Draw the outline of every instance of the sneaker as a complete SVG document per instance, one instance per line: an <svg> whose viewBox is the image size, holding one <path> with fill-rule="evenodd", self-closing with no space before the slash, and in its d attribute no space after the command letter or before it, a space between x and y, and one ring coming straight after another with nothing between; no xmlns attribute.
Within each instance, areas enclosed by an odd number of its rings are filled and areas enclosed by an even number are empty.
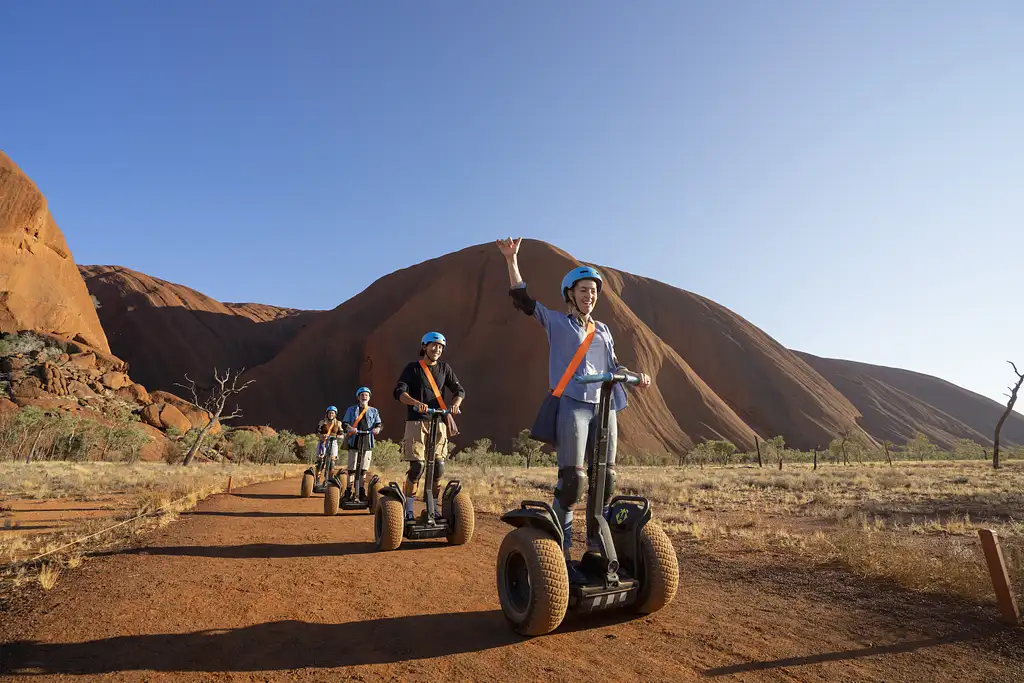
<svg viewBox="0 0 1024 683"><path fill-rule="evenodd" d="M570 584L586 584L588 580L586 576L579 566L579 562L574 560L569 560L567 563L567 571Z"/></svg>
<svg viewBox="0 0 1024 683"><path fill-rule="evenodd" d="M406 522L415 521L415 516L413 512L407 510L405 514L405 520Z"/></svg>
<svg viewBox="0 0 1024 683"><path fill-rule="evenodd" d="M343 500L347 501L352 499L352 490L350 489L346 489L343 495Z"/></svg>

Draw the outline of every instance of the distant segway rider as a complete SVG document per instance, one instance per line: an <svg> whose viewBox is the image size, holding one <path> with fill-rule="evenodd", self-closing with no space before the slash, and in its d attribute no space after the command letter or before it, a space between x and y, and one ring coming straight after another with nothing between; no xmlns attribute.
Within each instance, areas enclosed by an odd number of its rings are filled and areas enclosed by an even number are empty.
<svg viewBox="0 0 1024 683"><path fill-rule="evenodd" d="M354 481L356 496L361 499L365 497L363 478L370 465L374 443L374 437L380 433L382 425L378 410L369 405L371 390L367 387L361 387L356 391L357 404L348 408L342 420L343 431L350 436L347 440L348 454L347 482L344 497L347 499L352 497ZM359 464L360 430L369 432L361 443L364 447L362 463Z"/></svg>
<svg viewBox="0 0 1024 683"><path fill-rule="evenodd" d="M421 339L420 360L409 363L402 372L394 392L395 399L408 406L403 442L403 460L410 462L404 487L406 497L406 518L413 518L413 505L419 481L425 470L424 463L430 428L429 418L425 413L428 408L441 409L444 404L451 412L447 421L439 421L435 454L435 473L433 491L435 500L439 499L441 477L443 473L449 435L457 435L451 415L458 415L465 392L450 365L439 360L446 345L446 338L438 332L429 332ZM454 397L450 404L444 402L443 393L447 389ZM434 386L442 396L434 392Z"/></svg>
<svg viewBox="0 0 1024 683"><path fill-rule="evenodd" d="M338 453L337 438L329 437L340 437L342 433L342 426L337 418L338 408L332 405L327 408L325 416L318 424L317 433L319 437L317 465L317 473L324 469L327 473L326 477L330 478Z"/></svg>
<svg viewBox="0 0 1024 683"><path fill-rule="evenodd" d="M613 339L608 326L591 317L601 291L602 279L597 270L585 266L572 269L562 280L560 294L568 309L565 314L552 311L530 296L518 268L518 253L522 238L496 241L506 259L511 287L510 292L515 308L536 319L545 329L549 343L549 382L552 389L556 388L568 366L590 337L589 346L573 375L627 371L616 359ZM558 472L553 508L563 528L563 546L571 582L585 582L585 576L571 559L573 507L587 494L588 480L585 465L585 453L592 448L598 427L600 392L600 384L585 384L569 381L559 397L556 436ZM614 389L608 427L609 451L606 474L607 482L604 504L606 518L609 502L614 494L616 475L614 464L617 435L616 412L626 408L627 398L622 386L617 384ZM639 373L641 378L640 387L648 387L651 381L648 375Z"/></svg>

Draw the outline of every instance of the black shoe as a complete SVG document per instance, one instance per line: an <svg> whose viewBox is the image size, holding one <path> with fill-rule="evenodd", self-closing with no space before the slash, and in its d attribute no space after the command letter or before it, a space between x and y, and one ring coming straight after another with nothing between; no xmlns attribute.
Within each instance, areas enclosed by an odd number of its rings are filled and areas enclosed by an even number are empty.
<svg viewBox="0 0 1024 683"><path fill-rule="evenodd" d="M578 561L568 560L567 563L567 571L570 584L586 584L588 581L586 574L580 569Z"/></svg>

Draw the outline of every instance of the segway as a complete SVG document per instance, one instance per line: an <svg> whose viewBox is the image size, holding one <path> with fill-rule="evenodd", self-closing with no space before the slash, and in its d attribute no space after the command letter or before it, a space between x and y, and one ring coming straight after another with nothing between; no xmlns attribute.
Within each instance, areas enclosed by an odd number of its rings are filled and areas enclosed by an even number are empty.
<svg viewBox="0 0 1024 683"><path fill-rule="evenodd" d="M404 512L407 498L398 482L391 482L379 490L376 497L374 532L375 543L378 550L395 550L400 546L403 537L412 540L446 537L450 545L462 545L469 542L473 534L475 523L474 509L469 495L463 491L460 481L454 478L448 482L441 496L441 514L437 515L437 503L434 499L435 457L439 419L447 415L450 411L427 408L426 414L431 417L425 458L426 470L423 483L425 510L416 518L406 521Z"/></svg>
<svg viewBox="0 0 1024 683"><path fill-rule="evenodd" d="M330 443L337 440L338 436L332 435L326 438L324 442L324 451L321 467L319 461L304 472L300 492L301 497L309 497L314 493L325 493L327 486L327 482L333 472L333 465L330 458Z"/></svg>
<svg viewBox="0 0 1024 683"><path fill-rule="evenodd" d="M347 498L342 496L341 472L339 472L327 481L324 502L324 514L329 516L337 514L338 510L365 510L373 515L377 492L381 487L379 476L375 475L361 485L353 497ZM364 459L368 444L370 430L358 430L357 435L356 447L357 453L356 472L363 471Z"/></svg>
<svg viewBox="0 0 1024 683"><path fill-rule="evenodd" d="M601 383L598 431L592 451L587 454L588 493L586 520L588 547L597 545L599 552L585 552L579 567L586 576L586 583L570 583L563 551L563 531L552 507L541 501L523 501L520 508L506 513L501 520L517 528L506 535L499 549L496 568L499 599L505 617L519 634L534 636L546 634L558 627L568 610L583 614L623 607L645 614L661 609L675 597L679 578L678 562L671 540L657 524L649 524L652 518L651 502L645 497L620 495L611 499L608 519L603 515L609 442L608 431L612 392L616 384L638 384L641 378L629 373L604 373L575 377L580 383Z"/></svg>

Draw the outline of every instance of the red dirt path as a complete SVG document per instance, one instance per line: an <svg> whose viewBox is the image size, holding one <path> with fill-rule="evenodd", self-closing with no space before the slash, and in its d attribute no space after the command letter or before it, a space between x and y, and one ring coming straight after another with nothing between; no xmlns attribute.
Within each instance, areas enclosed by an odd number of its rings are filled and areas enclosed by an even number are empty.
<svg viewBox="0 0 1024 683"><path fill-rule="evenodd" d="M397 552L373 552L371 516L357 513L324 518L320 497L299 500L297 480L267 482L208 499L169 527L146 537L143 545L88 560L82 567L64 575L57 587L3 615L0 673L4 679L193 681L562 680L1012 681L1024 678L1023 632L1001 628L990 616L991 609L942 601L879 585L863 585L838 570L809 571L773 565L763 557L708 558L694 544L677 540L683 579L675 602L657 614L639 619L625 613L588 620L570 618L552 636L522 639L509 630L499 609L494 582L494 560L506 526L492 516L478 516L477 534L467 546L449 547L440 541L405 542Z"/></svg>

